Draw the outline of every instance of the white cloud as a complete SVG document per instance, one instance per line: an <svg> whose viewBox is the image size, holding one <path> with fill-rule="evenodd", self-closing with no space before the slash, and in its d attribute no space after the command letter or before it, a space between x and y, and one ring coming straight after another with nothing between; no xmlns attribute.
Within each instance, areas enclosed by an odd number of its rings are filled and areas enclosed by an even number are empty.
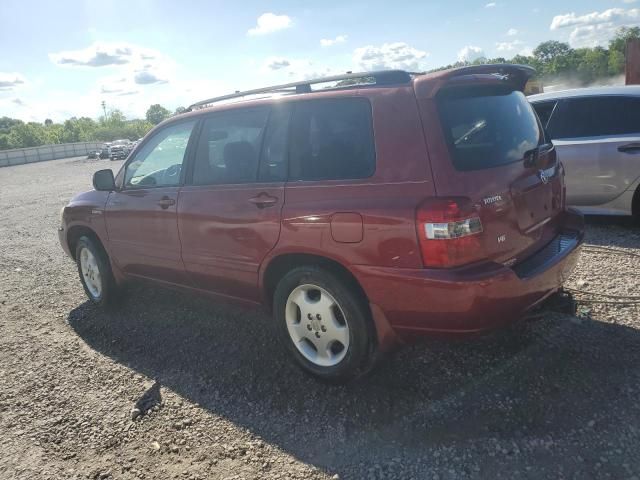
<svg viewBox="0 0 640 480"><path fill-rule="evenodd" d="M485 53L480 47L469 45L461 49L458 53L458 61L465 62L472 62L480 58L486 57Z"/></svg>
<svg viewBox="0 0 640 480"><path fill-rule="evenodd" d="M507 31L506 35L509 36L514 36L518 34L518 30L514 28L511 28Z"/></svg>
<svg viewBox="0 0 640 480"><path fill-rule="evenodd" d="M519 54L525 56L533 56L533 48L527 46L520 51Z"/></svg>
<svg viewBox="0 0 640 480"><path fill-rule="evenodd" d="M49 54L51 61L58 65L92 67L99 67L123 65L153 60L159 56L158 52L134 45L123 43L117 43L97 42L83 49L58 52Z"/></svg>
<svg viewBox="0 0 640 480"><path fill-rule="evenodd" d="M490 2L485 5L485 8L493 8L497 6L497 3L495 2Z"/></svg>
<svg viewBox="0 0 640 480"><path fill-rule="evenodd" d="M271 33L291 27L292 21L288 15L278 15L271 13L265 13L258 17L256 26L248 30L247 35L259 35Z"/></svg>
<svg viewBox="0 0 640 480"><path fill-rule="evenodd" d="M628 4L634 3L638 0L622 0L624 4L625 3Z"/></svg>
<svg viewBox="0 0 640 480"><path fill-rule="evenodd" d="M414 48L403 42L396 42L394 43L386 43L380 46L375 46L371 45L354 49L353 62L360 68L364 70L370 71L392 69L417 70L423 70L422 62L430 53Z"/></svg>
<svg viewBox="0 0 640 480"><path fill-rule="evenodd" d="M348 39L347 35L339 35L332 39L321 39L319 44L323 47L327 47L342 43L343 43Z"/></svg>
<svg viewBox="0 0 640 480"><path fill-rule="evenodd" d="M0 91L5 91L12 90L17 87L26 83L26 81L24 77L18 73L6 73L0 72Z"/></svg>
<svg viewBox="0 0 640 480"><path fill-rule="evenodd" d="M579 25L591 25L614 22L618 23L640 21L640 9L631 9L627 10L620 8L612 8L601 12L594 12L584 15L578 16L573 12L563 15L558 15L553 18L550 28L552 30Z"/></svg>
<svg viewBox="0 0 640 480"><path fill-rule="evenodd" d="M265 60L264 67L269 70L279 70L291 66L291 61L285 58L281 57L270 57Z"/></svg>
<svg viewBox="0 0 640 480"><path fill-rule="evenodd" d="M496 50L500 52L510 52L515 50L520 46L524 43L523 42L519 40L514 40L510 42L496 42Z"/></svg>
<svg viewBox="0 0 640 480"><path fill-rule="evenodd" d="M157 73L149 69L144 69L136 72L134 76L134 80L136 84L143 85L162 83L166 83L169 82Z"/></svg>
<svg viewBox="0 0 640 480"><path fill-rule="evenodd" d="M100 95L109 99L117 97L136 95L142 92L141 87L148 87L168 83L173 77L175 66L173 60L154 50L131 44L123 43L97 42L87 47L82 49L53 53L49 55L51 61L60 66L74 68L83 67L88 68L105 67L117 74L104 77L98 82L94 95Z"/></svg>
<svg viewBox="0 0 640 480"><path fill-rule="evenodd" d="M601 12L596 11L583 15L577 15L573 12L562 15L558 15L553 18L550 27L551 30L558 30L568 28L572 29L569 35L569 42L572 47L592 47L606 43L615 33L618 28L622 26L640 25L640 8L627 9L617 8L612 8Z"/></svg>

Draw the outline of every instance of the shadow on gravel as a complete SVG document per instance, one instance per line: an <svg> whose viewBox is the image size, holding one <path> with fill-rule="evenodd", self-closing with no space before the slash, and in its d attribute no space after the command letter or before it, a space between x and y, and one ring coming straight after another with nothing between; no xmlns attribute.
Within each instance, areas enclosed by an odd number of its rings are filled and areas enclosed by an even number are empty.
<svg viewBox="0 0 640 480"><path fill-rule="evenodd" d="M438 463L436 450L456 447L469 452L468 463L482 462L483 476L499 468L503 476L522 467L515 459L525 444L554 437L556 446L571 439L593 437L581 444L580 454L585 460L601 458L606 429L617 435L630 425L639 426L640 413L635 406L640 392L638 369L640 334L634 329L555 314L534 323L522 324L493 335L462 342L430 341L405 348L382 363L377 370L354 385L333 388L314 381L289 362L266 315L208 303L175 293L134 286L118 312L104 313L86 303L71 311L67 320L83 340L94 349L176 391L216 415L222 416L308 463L348 477L353 468L408 462ZM483 451L496 439L520 445L502 453L500 462ZM567 449L558 450L558 461L571 462ZM594 427L601 434L592 436Z"/></svg>

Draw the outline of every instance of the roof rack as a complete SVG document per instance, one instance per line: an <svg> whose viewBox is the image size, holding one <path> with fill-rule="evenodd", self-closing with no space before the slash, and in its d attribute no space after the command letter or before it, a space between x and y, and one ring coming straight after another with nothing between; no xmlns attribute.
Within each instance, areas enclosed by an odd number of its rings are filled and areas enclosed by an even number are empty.
<svg viewBox="0 0 640 480"><path fill-rule="evenodd" d="M409 83L412 75L417 75L417 73L398 70L386 70L388 71L366 72L360 72L356 73L348 72L345 74L308 80L244 91L211 98L197 102L189 106L187 111L202 108L214 103L226 100L264 93L278 93L293 94L312 93L311 85L315 84L342 81L345 80L367 78L372 77L375 81L375 85L380 86Z"/></svg>

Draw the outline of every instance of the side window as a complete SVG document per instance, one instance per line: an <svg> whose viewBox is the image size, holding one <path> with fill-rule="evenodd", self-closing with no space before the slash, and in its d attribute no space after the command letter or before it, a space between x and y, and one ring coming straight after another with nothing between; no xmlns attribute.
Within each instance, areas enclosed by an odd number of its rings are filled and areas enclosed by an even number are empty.
<svg viewBox="0 0 640 480"><path fill-rule="evenodd" d="M375 172L375 153L370 103L365 99L357 98L345 98L343 99L315 100L297 103L293 115L291 131L289 165L289 179L294 180L318 180L367 178Z"/></svg>
<svg viewBox="0 0 640 480"><path fill-rule="evenodd" d="M554 114L549 126L549 132L553 138L573 138L630 134L640 132L640 99L620 96L603 96L569 99L565 100L559 115Z"/></svg>
<svg viewBox="0 0 640 480"><path fill-rule="evenodd" d="M557 103L556 101L550 101L546 102L540 102L533 104L533 106L544 128L546 128L552 115L552 114Z"/></svg>
<svg viewBox="0 0 640 480"><path fill-rule="evenodd" d="M196 121L195 120L169 126L154 134L152 138L144 144L140 151L136 153L135 158L126 166L124 186L133 188L141 187L176 186L180 184L182 166L190 136Z"/></svg>
<svg viewBox="0 0 640 480"><path fill-rule="evenodd" d="M289 125L290 110L287 106L281 107L276 106L272 111L270 115L269 122L265 135L260 161L260 166L259 179L266 182L277 181L285 181L287 178L287 168L288 146L287 141Z"/></svg>
<svg viewBox="0 0 640 480"><path fill-rule="evenodd" d="M268 107L248 110L236 110L215 114L204 121L198 145L194 167L193 183L197 185L256 182L259 154L269 112Z"/></svg>

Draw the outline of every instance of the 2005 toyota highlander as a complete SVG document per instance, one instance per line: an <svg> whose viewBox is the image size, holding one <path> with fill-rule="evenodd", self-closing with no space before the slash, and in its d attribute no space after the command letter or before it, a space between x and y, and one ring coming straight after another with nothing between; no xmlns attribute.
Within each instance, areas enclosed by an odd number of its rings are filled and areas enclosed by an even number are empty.
<svg viewBox="0 0 640 480"><path fill-rule="evenodd" d="M284 343L300 366L325 380L344 381L366 370L376 354L416 335L478 333L511 322L561 288L576 262L584 230L582 215L565 207L564 169L522 90L533 69L511 65L483 65L420 75L399 71L358 73L244 92L202 101L153 129L135 149L115 177L109 169L94 174L94 190L76 196L63 211L59 233L62 247L77 263L80 278L90 300L101 306L113 301L117 288L127 280L143 279L249 305L263 305L272 311Z"/></svg>

